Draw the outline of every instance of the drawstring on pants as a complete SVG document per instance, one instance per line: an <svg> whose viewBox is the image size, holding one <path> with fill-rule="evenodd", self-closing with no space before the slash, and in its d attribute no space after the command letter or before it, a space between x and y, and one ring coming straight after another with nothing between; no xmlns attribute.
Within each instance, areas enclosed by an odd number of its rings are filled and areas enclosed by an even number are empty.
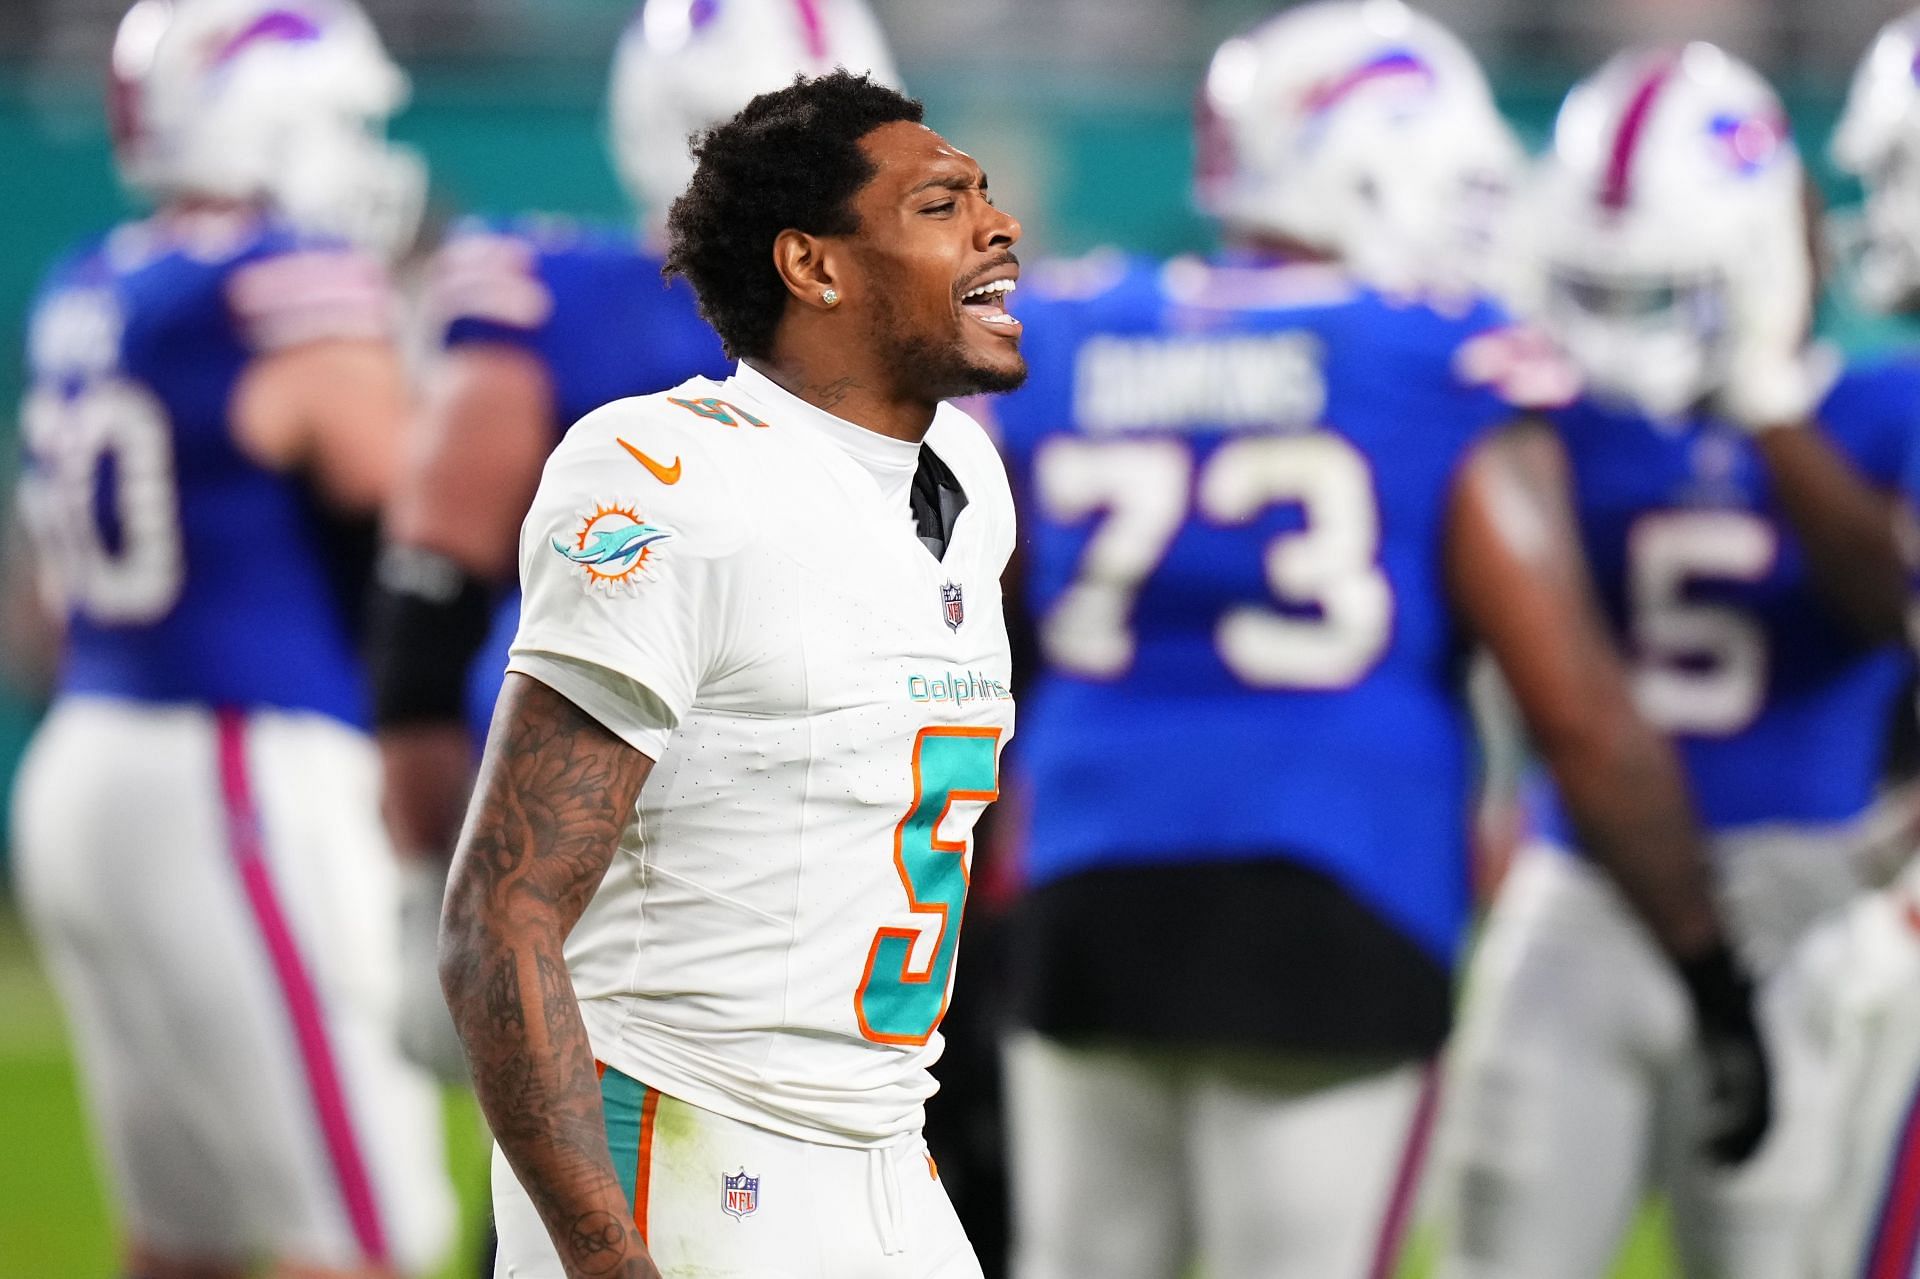
<svg viewBox="0 0 1920 1279"><path fill-rule="evenodd" d="M867 1151L869 1195L883 1254L890 1257L905 1252L903 1200L894 1158L897 1149L890 1147L873 1148Z"/></svg>

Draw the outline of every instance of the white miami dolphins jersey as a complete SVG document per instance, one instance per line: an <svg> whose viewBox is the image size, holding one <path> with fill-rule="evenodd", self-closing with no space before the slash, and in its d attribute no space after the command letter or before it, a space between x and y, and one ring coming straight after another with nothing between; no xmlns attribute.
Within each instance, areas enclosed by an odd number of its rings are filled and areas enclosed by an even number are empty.
<svg viewBox="0 0 1920 1279"><path fill-rule="evenodd" d="M920 1128L951 987L976 819L998 792L998 762L1014 719L1000 579L1015 541L1009 481L989 438L965 413L943 405L924 440L967 495L940 559L918 537L907 494L918 449L856 427L798 399L745 365L723 383L697 378L668 393L616 402L579 421L551 457L521 537L522 615L509 668L546 682L656 761L612 866L565 948L588 1033L599 1059L666 1095L790 1136L842 1145L878 1145ZM874 470L876 449L901 465Z"/></svg>

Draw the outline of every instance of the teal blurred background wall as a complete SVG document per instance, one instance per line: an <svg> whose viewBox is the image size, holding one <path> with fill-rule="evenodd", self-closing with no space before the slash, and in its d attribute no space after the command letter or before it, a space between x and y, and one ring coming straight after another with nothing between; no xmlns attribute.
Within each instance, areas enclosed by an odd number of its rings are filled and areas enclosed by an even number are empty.
<svg viewBox="0 0 1920 1279"><path fill-rule="evenodd" d="M1023 216L1032 252L1070 253L1109 243L1162 254L1204 247L1207 229L1187 206L1190 81L1184 77L1105 79L1085 73L984 85L973 75L912 74L909 85L928 102L931 122L982 157L1005 204ZM394 134L423 151L432 167L435 204L441 214L539 209L616 221L630 216L603 149L601 80L569 69L509 64L416 72L414 103L395 125ZM0 63L0 229L0 401L11 405L19 391L23 324L34 281L55 253L131 211L114 178L99 93L91 86L40 82ZM1531 146L1543 140L1559 97L1573 76L1535 73L1500 77L1503 104ZM1789 95L1801 138L1824 140L1839 102L1838 84L1810 84ZM1853 195L1826 170L1815 148L1811 160L1836 199Z"/></svg>

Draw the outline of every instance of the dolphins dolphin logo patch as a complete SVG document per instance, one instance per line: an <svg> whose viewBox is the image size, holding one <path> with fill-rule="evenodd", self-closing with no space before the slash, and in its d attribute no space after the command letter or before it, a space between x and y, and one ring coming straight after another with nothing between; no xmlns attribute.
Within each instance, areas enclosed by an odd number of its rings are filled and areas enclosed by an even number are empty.
<svg viewBox="0 0 1920 1279"><path fill-rule="evenodd" d="M552 539L553 549L582 571L587 586L597 588L631 587L637 577L657 560L659 544L672 538L672 531L644 519L633 506L599 503L591 513L584 516L576 534L570 540Z"/></svg>

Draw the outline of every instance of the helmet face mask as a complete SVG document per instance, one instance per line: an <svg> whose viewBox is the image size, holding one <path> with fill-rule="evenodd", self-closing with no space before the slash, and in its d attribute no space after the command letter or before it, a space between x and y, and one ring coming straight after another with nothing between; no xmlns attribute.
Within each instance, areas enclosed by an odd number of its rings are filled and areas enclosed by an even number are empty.
<svg viewBox="0 0 1920 1279"><path fill-rule="evenodd" d="M1845 266L1860 300L1871 309L1883 312L1904 312L1920 309L1920 146L1900 145L1883 156L1861 178L1866 195L1851 243L1846 243Z"/></svg>
<svg viewBox="0 0 1920 1279"><path fill-rule="evenodd" d="M1883 27L1857 68L1829 149L1836 167L1860 179L1865 191L1864 207L1848 227L1840 216L1834 219L1837 237L1847 248L1844 265L1863 304L1879 311L1920 310L1920 12L1897 19Z"/></svg>
<svg viewBox="0 0 1920 1279"><path fill-rule="evenodd" d="M1549 266L1540 317L1583 370L1589 390L1600 400L1622 407L1640 409L1656 420L1673 420L1686 416L1723 381L1728 351L1728 300L1726 279L1718 274L1591 274L1576 267Z"/></svg>
<svg viewBox="0 0 1920 1279"><path fill-rule="evenodd" d="M289 138L282 167L270 180L277 207L296 224L339 237L395 256L410 246L424 211L428 175L423 161L411 149L390 145L375 129L344 124L330 124Z"/></svg>
<svg viewBox="0 0 1920 1279"><path fill-rule="evenodd" d="M411 243L425 199L425 167L417 156L384 140L385 123L408 99L407 78L387 55L368 19L350 0L140 0L123 20L114 50L112 96L117 160L126 185L160 204L179 200L259 201L308 230L349 238L369 248L395 254Z"/></svg>

